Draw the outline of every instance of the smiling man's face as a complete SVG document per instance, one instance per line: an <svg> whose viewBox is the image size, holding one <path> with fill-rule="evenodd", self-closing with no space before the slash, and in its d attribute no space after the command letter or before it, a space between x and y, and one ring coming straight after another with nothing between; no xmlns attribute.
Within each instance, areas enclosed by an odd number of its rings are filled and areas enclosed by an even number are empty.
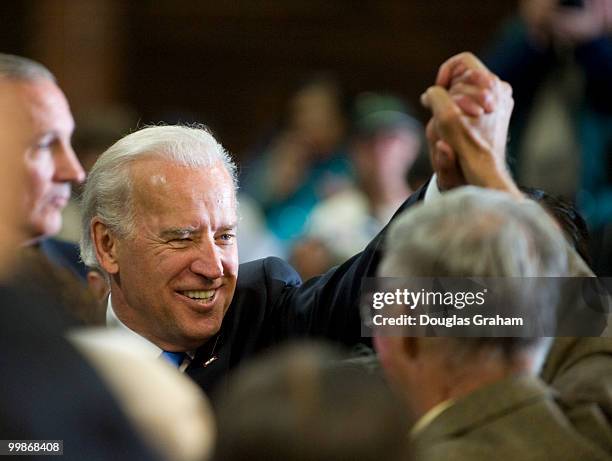
<svg viewBox="0 0 612 461"><path fill-rule="evenodd" d="M124 239L114 237L103 266L112 278L112 302L116 314L127 326L165 350L193 350L217 333L234 294L238 270L238 255L236 241L237 204L232 179L222 163L206 168L190 168L159 159L150 158L139 160L132 164L131 173L133 195L134 227L133 234Z"/></svg>

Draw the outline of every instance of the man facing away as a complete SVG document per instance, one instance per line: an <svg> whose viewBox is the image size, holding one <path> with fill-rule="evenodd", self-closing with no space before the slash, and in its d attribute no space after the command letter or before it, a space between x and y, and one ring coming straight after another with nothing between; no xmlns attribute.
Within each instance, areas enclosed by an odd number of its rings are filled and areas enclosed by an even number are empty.
<svg viewBox="0 0 612 461"><path fill-rule="evenodd" d="M589 436L588 417L577 410L566 413L553 392L537 377L551 342L551 338L507 337L389 337L380 333L375 342L384 371L418 419L411 432L419 460L446 459L466 460L547 459L570 460L581 459L610 459L603 446ZM508 194L465 186L425 204L413 207L392 224L378 275L386 277L515 277L523 276L561 277L567 274L566 242L554 223L538 205L527 200L518 201ZM510 304L530 298L539 317L554 321L557 307L551 301L557 294L558 286L554 283L529 283L505 295L515 298L504 300ZM600 424L598 428L610 433L610 425Z"/></svg>

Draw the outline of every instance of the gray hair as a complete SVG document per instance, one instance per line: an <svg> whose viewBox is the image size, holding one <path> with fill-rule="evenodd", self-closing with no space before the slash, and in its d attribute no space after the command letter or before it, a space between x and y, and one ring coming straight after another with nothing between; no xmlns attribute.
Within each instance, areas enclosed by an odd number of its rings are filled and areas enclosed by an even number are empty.
<svg viewBox="0 0 612 461"><path fill-rule="evenodd" d="M517 303L526 298L538 308L538 315L545 321L554 322L559 288L555 283L546 282L541 277L565 277L568 269L566 242L560 230L549 215L536 203L530 200L517 201L505 193L468 186L444 194L438 198L410 209L392 224L386 244L386 250L378 275L389 277L516 277L529 278L534 283L525 283L525 291L509 290L510 300ZM436 342L456 352L454 356L458 366L465 365L466 356L484 348L500 351L509 361L528 350L533 360L533 371L540 366L550 341L539 338L490 338L447 338Z"/></svg>
<svg viewBox="0 0 612 461"><path fill-rule="evenodd" d="M232 178L235 192L237 188L237 173L236 166L228 153L204 126L149 126L134 132L122 138L105 151L98 159L89 174L82 196L82 231L80 243L81 258L87 266L96 268L104 272L97 261L96 254L90 231L90 224L94 217L98 217L113 233L123 238L128 237L133 232L134 224L132 197L132 183L130 175L130 166L134 161L145 158L160 158L176 164L196 168L210 167L218 163L222 163Z"/></svg>
<svg viewBox="0 0 612 461"><path fill-rule="evenodd" d="M8 54L0 53L0 77L16 80L34 81L35 80L49 80L53 82L57 82L54 76L44 65L30 59L24 57Z"/></svg>
<svg viewBox="0 0 612 461"><path fill-rule="evenodd" d="M380 275L406 277L414 276L427 277L559 277L567 275L567 252L564 237L552 219L538 204L530 200L516 201L505 193L469 186L445 193L441 197L411 208L392 224L386 244L386 253L380 269Z"/></svg>

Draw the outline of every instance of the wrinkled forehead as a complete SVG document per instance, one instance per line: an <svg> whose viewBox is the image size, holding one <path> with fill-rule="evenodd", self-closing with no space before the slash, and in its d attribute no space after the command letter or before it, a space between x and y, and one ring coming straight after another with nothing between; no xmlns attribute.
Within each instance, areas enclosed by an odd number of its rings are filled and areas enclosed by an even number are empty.
<svg viewBox="0 0 612 461"><path fill-rule="evenodd" d="M219 161L209 166L194 167L182 165L162 158L151 156L134 161L131 167L130 174L132 185L132 196L135 202L145 206L163 206L173 208L203 203L231 209L236 207L236 194L232 178L223 163Z"/></svg>

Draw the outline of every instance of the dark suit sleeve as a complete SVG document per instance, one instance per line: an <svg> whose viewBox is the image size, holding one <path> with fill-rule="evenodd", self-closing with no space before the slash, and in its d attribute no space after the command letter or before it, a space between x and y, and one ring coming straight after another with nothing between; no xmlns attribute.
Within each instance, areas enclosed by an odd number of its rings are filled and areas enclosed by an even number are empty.
<svg viewBox="0 0 612 461"><path fill-rule="evenodd" d="M375 276L378 265L381 258L387 225L370 243L363 252L356 255L341 265L318 277L311 279L299 286L285 286L271 308L268 335L278 340L303 336L327 338L350 346L361 341L361 324L359 306L362 278ZM394 216L391 221L404 210L424 198L427 185L424 186L407 199Z"/></svg>
<svg viewBox="0 0 612 461"><path fill-rule="evenodd" d="M110 459L143 460L151 461L159 459L143 442L107 389L102 380L82 357L63 337L65 326L61 317L55 314L61 309L50 304L44 292L34 285L18 288L0 286L0 367L3 376L0 385L0 433L3 439L36 440L63 440L63 460L105 461Z"/></svg>
<svg viewBox="0 0 612 461"><path fill-rule="evenodd" d="M374 275L379 262L386 228L363 251L340 266L319 277L310 280L302 284L299 276L290 265L278 258L268 258L241 264L235 294L224 318L220 332L198 350L187 372L208 394L213 388L220 392L224 389L224 378L230 370L238 366L247 359L282 341L304 337L319 337L350 345L362 342L359 309L359 300L362 277ZM426 185L401 206L396 215L425 196Z"/></svg>

